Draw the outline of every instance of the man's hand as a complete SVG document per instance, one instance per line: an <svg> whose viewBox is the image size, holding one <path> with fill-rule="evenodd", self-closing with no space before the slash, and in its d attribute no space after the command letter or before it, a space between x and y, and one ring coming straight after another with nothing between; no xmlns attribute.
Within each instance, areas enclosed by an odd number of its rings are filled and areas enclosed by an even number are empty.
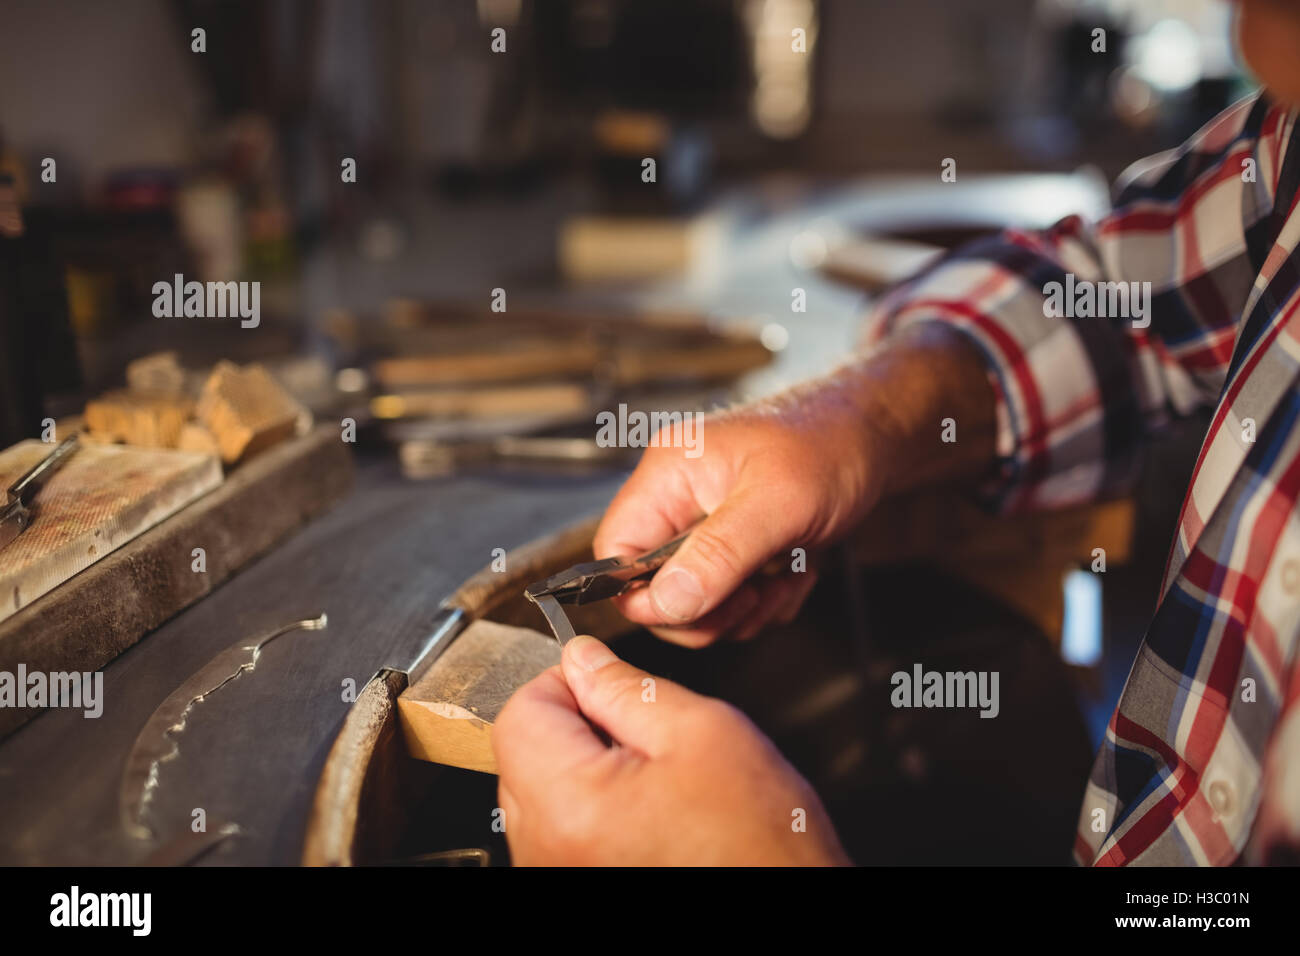
<svg viewBox="0 0 1300 956"><path fill-rule="evenodd" d="M640 463L611 504L594 538L596 556L638 554L664 543L704 515L708 516L655 575L649 586L616 599L621 612L632 621L648 626L663 639L686 646L704 646L726 633L742 641L770 622L791 620L816 582L816 568L807 565L807 555L857 518L874 496L880 480L866 447L870 436L863 422L830 397L807 395L798 402L776 401L704 417L701 426L703 455L689 458L671 440L645 450ZM803 570L792 570L794 548L804 549ZM777 574L756 574L771 561Z"/></svg>
<svg viewBox="0 0 1300 956"><path fill-rule="evenodd" d="M561 668L551 668L517 691L497 719L492 738L500 774L499 798L513 860L517 865L822 865L848 862L817 795L745 716L721 701L701 696L667 680L653 677L619 660L603 643L581 635L566 645Z"/></svg>
<svg viewBox="0 0 1300 956"><path fill-rule="evenodd" d="M803 549L805 561L856 524L886 492L936 480L975 475L993 462L994 403L983 360L962 335L938 324L922 324L885 350L770 399L702 419L699 457L686 457L671 433L649 448L607 511L593 542L597 557L642 553L667 542L703 515L708 515L645 587L616 599L621 613L667 640L687 646L704 646L726 633L738 639L750 638L770 622L792 620L815 583L815 569L795 570L794 548ZM949 415L960 423L962 442L941 442L941 420ZM756 574L770 564L777 574Z"/></svg>

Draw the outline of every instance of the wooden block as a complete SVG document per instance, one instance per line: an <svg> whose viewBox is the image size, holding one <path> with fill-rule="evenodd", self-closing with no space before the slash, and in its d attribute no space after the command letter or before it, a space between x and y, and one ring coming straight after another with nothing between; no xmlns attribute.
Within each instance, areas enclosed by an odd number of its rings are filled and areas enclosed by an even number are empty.
<svg viewBox="0 0 1300 956"><path fill-rule="evenodd" d="M218 363L204 385L197 406L197 418L215 437L223 461L230 464L249 457L293 435L299 419L306 412L274 379L261 365L253 364L242 367L223 361Z"/></svg>
<svg viewBox="0 0 1300 956"><path fill-rule="evenodd" d="M489 773L498 772L491 746L491 728L505 703L517 688L560 660L560 647L553 637L534 630L479 619L467 626L427 674L398 698L399 717L409 752L418 759Z"/></svg>
<svg viewBox="0 0 1300 956"><path fill-rule="evenodd" d="M220 457L220 450L215 437L206 427L194 422L187 422L181 429L177 447L181 450L195 452Z"/></svg>
<svg viewBox="0 0 1300 956"><path fill-rule="evenodd" d="M220 464L211 456L175 451L134 448L115 445L83 444L66 460L34 498L32 523L26 531L0 551L0 621L9 617L220 484L222 479ZM9 484L50 452L50 444L27 440L0 454L0 488Z"/></svg>
<svg viewBox="0 0 1300 956"><path fill-rule="evenodd" d="M85 425L94 439L109 442L120 442L144 448L178 448L181 429L193 413L194 403L186 396L143 393L119 389L87 402L84 415Z"/></svg>
<svg viewBox="0 0 1300 956"><path fill-rule="evenodd" d="M125 370L128 389L134 393L174 396L188 396L192 376L180 365L177 355L173 350L151 354L130 362Z"/></svg>

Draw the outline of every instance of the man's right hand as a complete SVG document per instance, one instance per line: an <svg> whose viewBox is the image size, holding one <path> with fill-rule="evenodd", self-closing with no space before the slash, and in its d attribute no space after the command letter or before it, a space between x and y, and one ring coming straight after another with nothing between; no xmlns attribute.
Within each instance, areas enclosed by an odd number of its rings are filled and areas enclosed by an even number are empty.
<svg viewBox="0 0 1300 956"><path fill-rule="evenodd" d="M962 335L936 323L911 329L899 343L825 377L764 401L706 417L699 425L699 456L688 457L671 432L649 449L609 507L593 541L596 557L636 554L658 547L706 515L673 557L660 568L648 586L617 599L622 614L669 641L688 646L705 646L726 633L737 639L750 638L770 622L792 620L815 583L815 570L794 571L796 547L811 561L816 551L844 534L874 506L884 491L930 480L975 474L993 461L993 400L983 361ZM949 414L960 420L962 442L942 444L940 419ZM777 573L759 574L770 563Z"/></svg>
<svg viewBox="0 0 1300 956"><path fill-rule="evenodd" d="M690 458L670 441L646 450L637 468L612 502L594 538L596 556L635 554L657 547L707 514L671 559L657 572L648 587L619 598L620 610L632 621L648 626L663 639L687 646L703 646L726 632L745 640L773 620L791 620L815 583L816 571L804 561L793 571L795 547L810 555L860 516L873 500L881 483L871 468L866 427L837 404L811 395L798 402L763 404L705 417L699 425L702 455ZM757 574L770 562L777 566L777 573Z"/></svg>

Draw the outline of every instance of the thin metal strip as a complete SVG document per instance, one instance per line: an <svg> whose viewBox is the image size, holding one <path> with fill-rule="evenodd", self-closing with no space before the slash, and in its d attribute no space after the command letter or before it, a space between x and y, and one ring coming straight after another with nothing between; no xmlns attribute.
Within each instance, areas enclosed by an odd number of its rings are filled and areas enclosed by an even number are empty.
<svg viewBox="0 0 1300 956"><path fill-rule="evenodd" d="M527 597L541 610L561 647L574 638L576 634L562 607L555 597L549 594L534 594L528 593Z"/></svg>

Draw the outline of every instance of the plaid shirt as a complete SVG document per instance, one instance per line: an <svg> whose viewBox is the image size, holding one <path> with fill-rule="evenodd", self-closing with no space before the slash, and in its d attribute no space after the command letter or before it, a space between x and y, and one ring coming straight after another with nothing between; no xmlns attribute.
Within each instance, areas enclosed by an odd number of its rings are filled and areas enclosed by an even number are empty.
<svg viewBox="0 0 1300 956"><path fill-rule="evenodd" d="M914 321L943 321L968 334L986 358L997 398L999 475L989 492L1006 512L1076 504L1124 490L1135 475L1141 445L1163 424L1200 406L1215 410L1186 493L1157 608L1095 762L1081 810L1074 856L1082 863L1182 865L1275 860L1274 850L1300 847L1300 657L1300 345L1300 215L1296 211L1300 148L1294 113L1259 95L1228 109L1182 147L1138 164L1124 176L1113 212L1093 226L1073 216L1042 232L1011 231L957 250L890 294L876 310L868 337L876 341ZM1052 297L1054 281L1077 290L1090 283L1150 282L1149 309L1142 316L1104 317L1077 300Z"/></svg>

